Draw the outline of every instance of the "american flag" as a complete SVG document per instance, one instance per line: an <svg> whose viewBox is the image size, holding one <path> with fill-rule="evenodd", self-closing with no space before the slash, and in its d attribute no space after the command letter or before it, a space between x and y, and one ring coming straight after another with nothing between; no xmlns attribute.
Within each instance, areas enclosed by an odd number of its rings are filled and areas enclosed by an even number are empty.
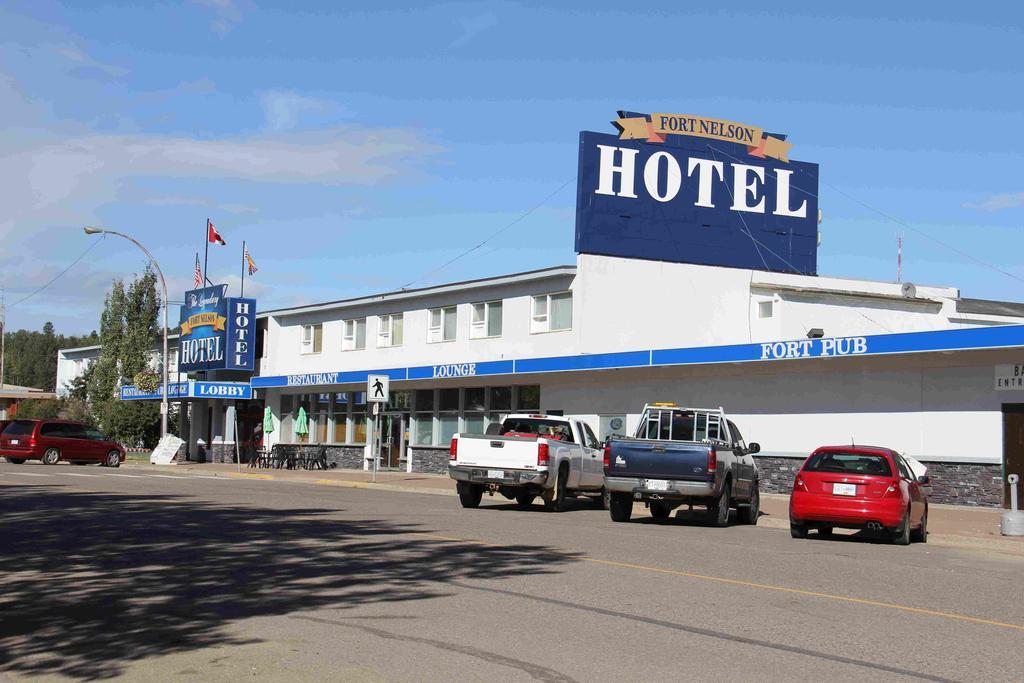
<svg viewBox="0 0 1024 683"><path fill-rule="evenodd" d="M244 253L244 257L247 263L248 273L251 276L255 274L258 269L247 248L245 248Z"/></svg>
<svg viewBox="0 0 1024 683"><path fill-rule="evenodd" d="M198 253L196 255L194 275L194 284L196 288L201 288L203 284L203 276L200 264Z"/></svg>

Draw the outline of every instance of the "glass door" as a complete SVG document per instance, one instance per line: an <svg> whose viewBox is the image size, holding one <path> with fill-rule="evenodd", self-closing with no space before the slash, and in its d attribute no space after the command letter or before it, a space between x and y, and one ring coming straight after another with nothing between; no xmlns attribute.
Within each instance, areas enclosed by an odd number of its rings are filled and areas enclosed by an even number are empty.
<svg viewBox="0 0 1024 683"><path fill-rule="evenodd" d="M401 457L404 452L408 436L407 432L409 420L407 414L391 414L385 413L380 416L380 442L379 461L381 469L399 469L401 465Z"/></svg>

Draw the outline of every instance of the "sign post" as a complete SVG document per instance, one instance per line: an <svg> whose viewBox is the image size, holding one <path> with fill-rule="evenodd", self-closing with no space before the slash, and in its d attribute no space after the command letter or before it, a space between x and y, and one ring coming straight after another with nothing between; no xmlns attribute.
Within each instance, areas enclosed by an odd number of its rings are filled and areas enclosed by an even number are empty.
<svg viewBox="0 0 1024 683"><path fill-rule="evenodd" d="M372 481L375 483L381 444L380 423L381 405L387 403L389 399L389 375L367 375L367 383L366 400L373 405L373 433L374 437L371 441L372 469Z"/></svg>

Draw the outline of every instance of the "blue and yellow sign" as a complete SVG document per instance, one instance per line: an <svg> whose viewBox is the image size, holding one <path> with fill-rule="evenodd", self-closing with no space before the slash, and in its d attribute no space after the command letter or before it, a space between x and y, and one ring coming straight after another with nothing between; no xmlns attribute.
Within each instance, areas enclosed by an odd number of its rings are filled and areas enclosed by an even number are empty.
<svg viewBox="0 0 1024 683"><path fill-rule="evenodd" d="M188 372L223 369L255 371L256 304L255 299L226 297L226 284L187 291L180 318L179 371Z"/></svg>
<svg viewBox="0 0 1024 683"><path fill-rule="evenodd" d="M818 165L789 159L790 144L785 136L733 121L680 114L620 112L614 123L619 135L585 132L580 135L576 222L576 252L583 253L816 275L818 197Z"/></svg>

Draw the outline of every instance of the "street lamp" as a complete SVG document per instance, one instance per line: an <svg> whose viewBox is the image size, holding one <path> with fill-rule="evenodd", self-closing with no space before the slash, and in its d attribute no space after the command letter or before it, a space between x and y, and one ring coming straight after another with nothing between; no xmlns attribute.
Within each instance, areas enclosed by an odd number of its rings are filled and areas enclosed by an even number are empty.
<svg viewBox="0 0 1024 683"><path fill-rule="evenodd" d="M155 268L160 279L163 292L163 353L162 364L163 384L161 402L161 439L168 434L168 417L169 413L168 402L169 379L168 372L168 292L164 276L155 258L143 245L133 238L123 233L98 227L87 226L82 229L87 235L102 234L108 234L120 236L132 242L144 252Z"/></svg>

